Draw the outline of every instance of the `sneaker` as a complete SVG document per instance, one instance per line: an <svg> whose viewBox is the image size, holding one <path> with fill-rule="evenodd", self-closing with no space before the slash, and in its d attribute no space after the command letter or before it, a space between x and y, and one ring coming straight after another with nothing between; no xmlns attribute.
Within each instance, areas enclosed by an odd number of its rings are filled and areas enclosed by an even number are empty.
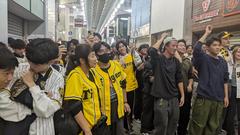
<svg viewBox="0 0 240 135"><path fill-rule="evenodd" d="M134 119L134 120L137 124L141 124L141 123L140 119Z"/></svg>
<svg viewBox="0 0 240 135"><path fill-rule="evenodd" d="M220 135L227 135L227 132L226 131L222 129L219 134Z"/></svg>

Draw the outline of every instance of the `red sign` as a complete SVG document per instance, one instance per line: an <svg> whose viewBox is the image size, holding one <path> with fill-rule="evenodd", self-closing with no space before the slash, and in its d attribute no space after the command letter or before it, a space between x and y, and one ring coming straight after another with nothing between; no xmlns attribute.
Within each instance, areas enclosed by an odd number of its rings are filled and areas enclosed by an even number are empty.
<svg viewBox="0 0 240 135"><path fill-rule="evenodd" d="M203 0L202 3L202 9L204 13L201 13L203 14L193 16L193 19L195 22L208 20L211 18L218 16L219 14L220 9L216 9L211 11L209 11L211 4L211 0Z"/></svg>
<svg viewBox="0 0 240 135"><path fill-rule="evenodd" d="M221 10L218 9L216 10L210 11L200 15L193 16L193 20L197 22L198 21L204 20L207 19L218 16L219 15L219 11Z"/></svg>
<svg viewBox="0 0 240 135"><path fill-rule="evenodd" d="M76 18L75 21L75 27L83 27L83 19L81 18Z"/></svg>
<svg viewBox="0 0 240 135"><path fill-rule="evenodd" d="M202 3L202 7L204 12L207 12L210 6L211 0L204 0Z"/></svg>
<svg viewBox="0 0 240 135"><path fill-rule="evenodd" d="M223 4L224 8L223 12L224 16L228 16L233 15L239 13L240 13L240 0L223 0Z"/></svg>

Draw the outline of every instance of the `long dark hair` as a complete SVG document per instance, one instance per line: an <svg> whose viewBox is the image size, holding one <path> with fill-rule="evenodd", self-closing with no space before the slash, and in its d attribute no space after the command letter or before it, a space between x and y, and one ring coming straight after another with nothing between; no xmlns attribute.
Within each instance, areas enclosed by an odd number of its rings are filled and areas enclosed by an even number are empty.
<svg viewBox="0 0 240 135"><path fill-rule="evenodd" d="M69 56L69 61L67 66L66 75L68 75L72 70L78 66L80 66L80 58L84 59L88 65L88 58L89 54L93 51L90 45L86 44L81 44L77 46L76 47L74 51L74 54Z"/></svg>
<svg viewBox="0 0 240 135"><path fill-rule="evenodd" d="M116 48L119 54L120 54L119 50L121 42L126 48L126 52L128 53L129 52L128 47L128 46L127 42L126 42L122 40L118 41L116 44Z"/></svg>

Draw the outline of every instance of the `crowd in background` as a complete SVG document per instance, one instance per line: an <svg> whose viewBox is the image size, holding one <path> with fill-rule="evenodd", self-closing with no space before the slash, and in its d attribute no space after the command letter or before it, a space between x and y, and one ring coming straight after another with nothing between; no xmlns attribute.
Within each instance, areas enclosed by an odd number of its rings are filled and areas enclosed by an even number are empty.
<svg viewBox="0 0 240 135"><path fill-rule="evenodd" d="M240 92L240 45L230 45L230 39L233 35L228 32L222 32L215 36L211 36L213 26L207 26L204 35L193 45L187 45L185 39L177 39L168 35L167 33L163 33L158 41L154 45L142 44L138 48L133 44L129 44L124 40L120 40L111 45L103 41L99 33L89 34L85 40L80 42L75 39L55 42L51 39L43 38L32 39L27 43L20 39L8 38L8 45L0 42L0 135L76 135L80 134L89 135L115 135L136 134L133 128L134 123L141 124L140 133L144 135L219 135L223 134L234 135L240 133L239 120L240 108L239 104Z"/></svg>

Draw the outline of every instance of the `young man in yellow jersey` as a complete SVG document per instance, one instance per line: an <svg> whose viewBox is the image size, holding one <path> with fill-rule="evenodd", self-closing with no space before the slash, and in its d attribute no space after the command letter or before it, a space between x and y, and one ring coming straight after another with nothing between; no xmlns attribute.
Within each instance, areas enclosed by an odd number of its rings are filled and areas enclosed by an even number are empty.
<svg viewBox="0 0 240 135"><path fill-rule="evenodd" d="M122 69L120 64L118 62L110 60L111 56L110 49L111 49L109 45L105 42L101 42L99 43L94 44L93 49L95 52L99 62L96 68L94 69L95 73L96 80L98 80L99 93L101 102L101 109L102 113L106 115L108 117L107 124L109 126L111 135L125 135L123 123L124 112L130 113L131 111L130 107L127 102L126 91L125 92L126 84L126 75Z"/></svg>

